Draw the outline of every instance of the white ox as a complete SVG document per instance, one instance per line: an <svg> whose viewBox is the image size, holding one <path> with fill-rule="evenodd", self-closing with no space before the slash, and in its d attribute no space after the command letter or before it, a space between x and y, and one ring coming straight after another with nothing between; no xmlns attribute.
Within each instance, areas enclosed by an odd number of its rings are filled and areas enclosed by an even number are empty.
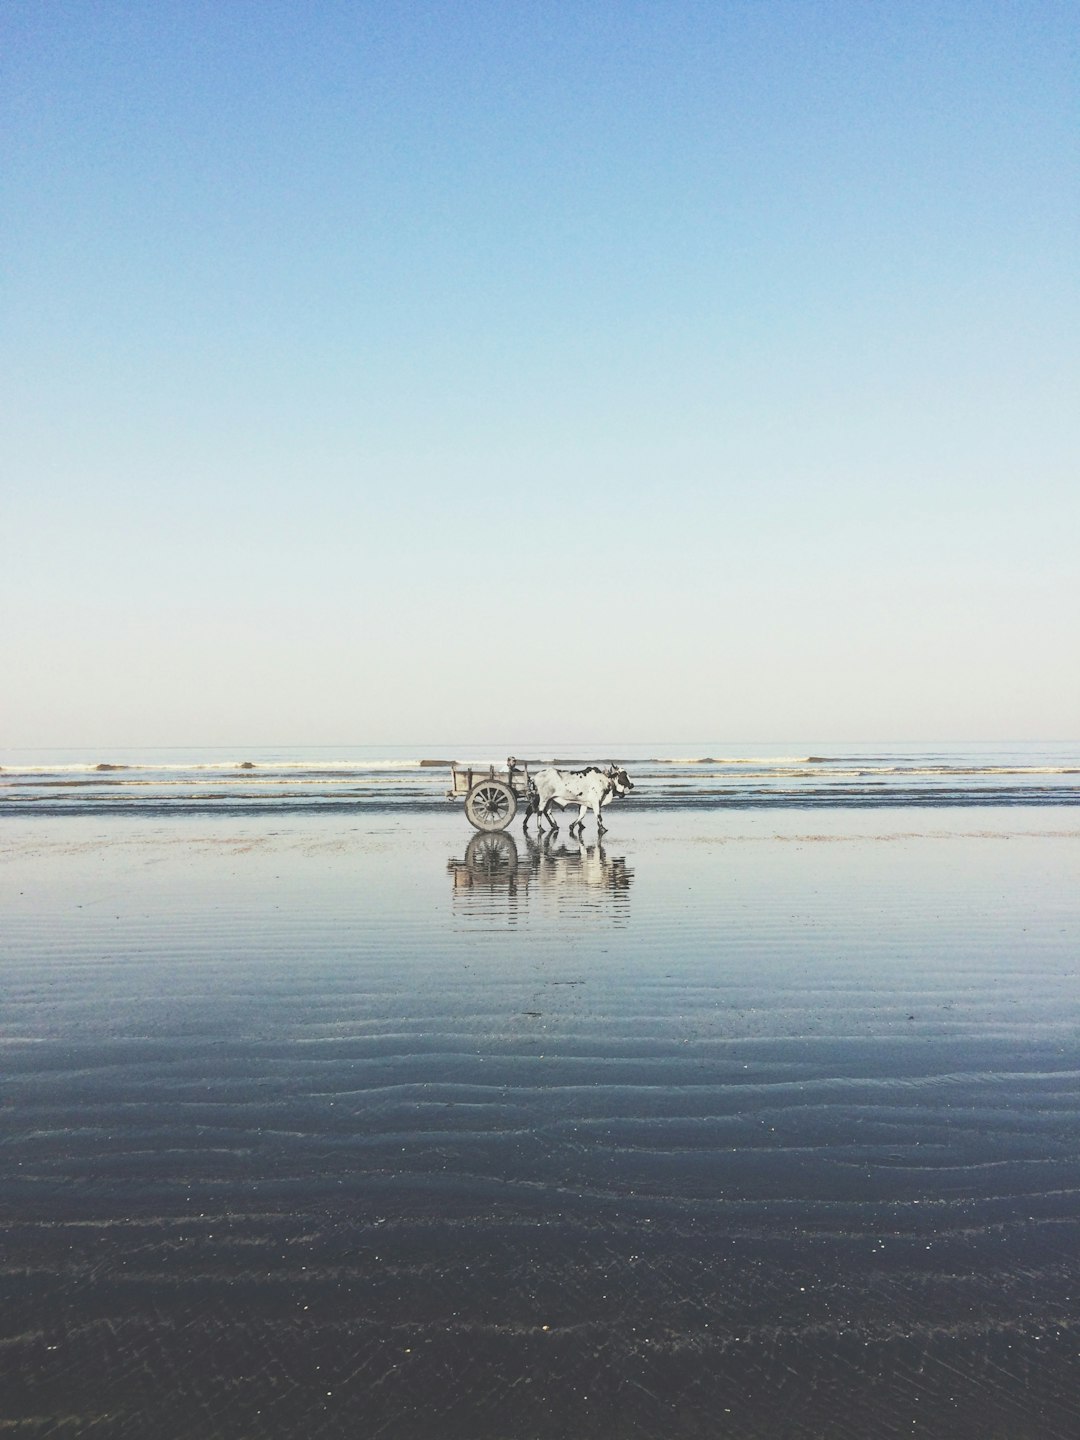
<svg viewBox="0 0 1080 1440"><path fill-rule="evenodd" d="M536 813L538 828L542 828L542 819L546 819L554 830L560 828L550 812L553 804L562 808L577 804L579 808L578 819L571 823L570 830L581 829L587 812L591 809L596 817L598 834L605 832L601 809L610 799L623 796L634 788L624 769L612 765L603 770L593 765L581 771L564 771L549 767L537 771L531 778L528 807L524 819L524 828L527 833L529 818Z"/></svg>

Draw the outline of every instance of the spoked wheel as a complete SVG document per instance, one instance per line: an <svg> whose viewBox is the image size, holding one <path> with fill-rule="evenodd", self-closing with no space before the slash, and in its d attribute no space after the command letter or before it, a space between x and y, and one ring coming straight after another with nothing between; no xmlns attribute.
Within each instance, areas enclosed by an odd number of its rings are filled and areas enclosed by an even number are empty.
<svg viewBox="0 0 1080 1440"><path fill-rule="evenodd" d="M469 841L465 854L465 861L471 871L480 879L495 884L516 874L518 859L516 843L511 835L496 831L476 835Z"/></svg>
<svg viewBox="0 0 1080 1440"><path fill-rule="evenodd" d="M465 804L466 816L475 828L485 831L503 830L515 816L517 807L517 799L510 787L501 781L489 778L478 782L468 794Z"/></svg>

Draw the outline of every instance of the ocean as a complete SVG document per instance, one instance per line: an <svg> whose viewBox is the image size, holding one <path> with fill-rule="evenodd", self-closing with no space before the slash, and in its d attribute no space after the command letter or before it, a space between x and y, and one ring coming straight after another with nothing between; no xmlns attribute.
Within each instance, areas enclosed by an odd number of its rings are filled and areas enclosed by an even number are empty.
<svg viewBox="0 0 1080 1440"><path fill-rule="evenodd" d="M330 811L371 813L438 810L445 802L450 764L503 767L511 753L536 762L575 765L615 761L628 767L635 785L634 805L640 809L705 808L1031 805L1080 804L1080 742L946 745L738 745L700 742L590 745L549 741L542 744L500 744L182 749L0 750L0 815L163 814L178 811L195 814Z"/></svg>
<svg viewBox="0 0 1080 1440"><path fill-rule="evenodd" d="M506 748L5 754L0 842L0 1431L36 1440L65 1435L124 1440L714 1440L1074 1440L1080 1399L1080 819L1074 747L579 747L535 747L535 757L626 761L638 789L609 808L602 845L589 819L582 837L473 832L434 759L499 763Z"/></svg>

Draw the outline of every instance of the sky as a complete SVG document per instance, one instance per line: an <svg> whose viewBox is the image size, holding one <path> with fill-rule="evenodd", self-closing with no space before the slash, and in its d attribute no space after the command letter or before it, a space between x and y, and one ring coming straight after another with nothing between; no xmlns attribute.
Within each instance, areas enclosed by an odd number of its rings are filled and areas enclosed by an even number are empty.
<svg viewBox="0 0 1080 1440"><path fill-rule="evenodd" d="M1051 0L753 0L424 0L9 1L0 12L4 288L0 746L380 744L571 734L587 741L1080 739L1080 297L1080 7Z"/></svg>

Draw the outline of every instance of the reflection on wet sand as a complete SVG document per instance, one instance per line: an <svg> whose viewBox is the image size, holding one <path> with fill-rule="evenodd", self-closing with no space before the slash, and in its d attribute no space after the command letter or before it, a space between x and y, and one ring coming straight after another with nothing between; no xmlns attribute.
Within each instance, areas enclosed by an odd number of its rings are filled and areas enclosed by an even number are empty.
<svg viewBox="0 0 1080 1440"><path fill-rule="evenodd" d="M634 873L624 856L611 856L602 844L573 839L556 844L553 831L540 837L524 836L524 855L515 838L505 831L476 834L468 843L463 859L451 859L447 864L453 880L454 911L475 918L515 925L526 907L554 908L558 914L603 918L617 925L626 923L629 916L629 892Z"/></svg>
<svg viewBox="0 0 1080 1440"><path fill-rule="evenodd" d="M0 1268L0 1435L25 1440L508 1440L1076 1440L1080 1398L1080 1014L1077 831L1039 817L1025 836L1011 816L976 834L959 813L920 837L909 816L786 818L782 829L712 816L627 820L626 861L594 847L469 834L451 812L439 820L367 826L20 822L0 855L3 1264Z"/></svg>

